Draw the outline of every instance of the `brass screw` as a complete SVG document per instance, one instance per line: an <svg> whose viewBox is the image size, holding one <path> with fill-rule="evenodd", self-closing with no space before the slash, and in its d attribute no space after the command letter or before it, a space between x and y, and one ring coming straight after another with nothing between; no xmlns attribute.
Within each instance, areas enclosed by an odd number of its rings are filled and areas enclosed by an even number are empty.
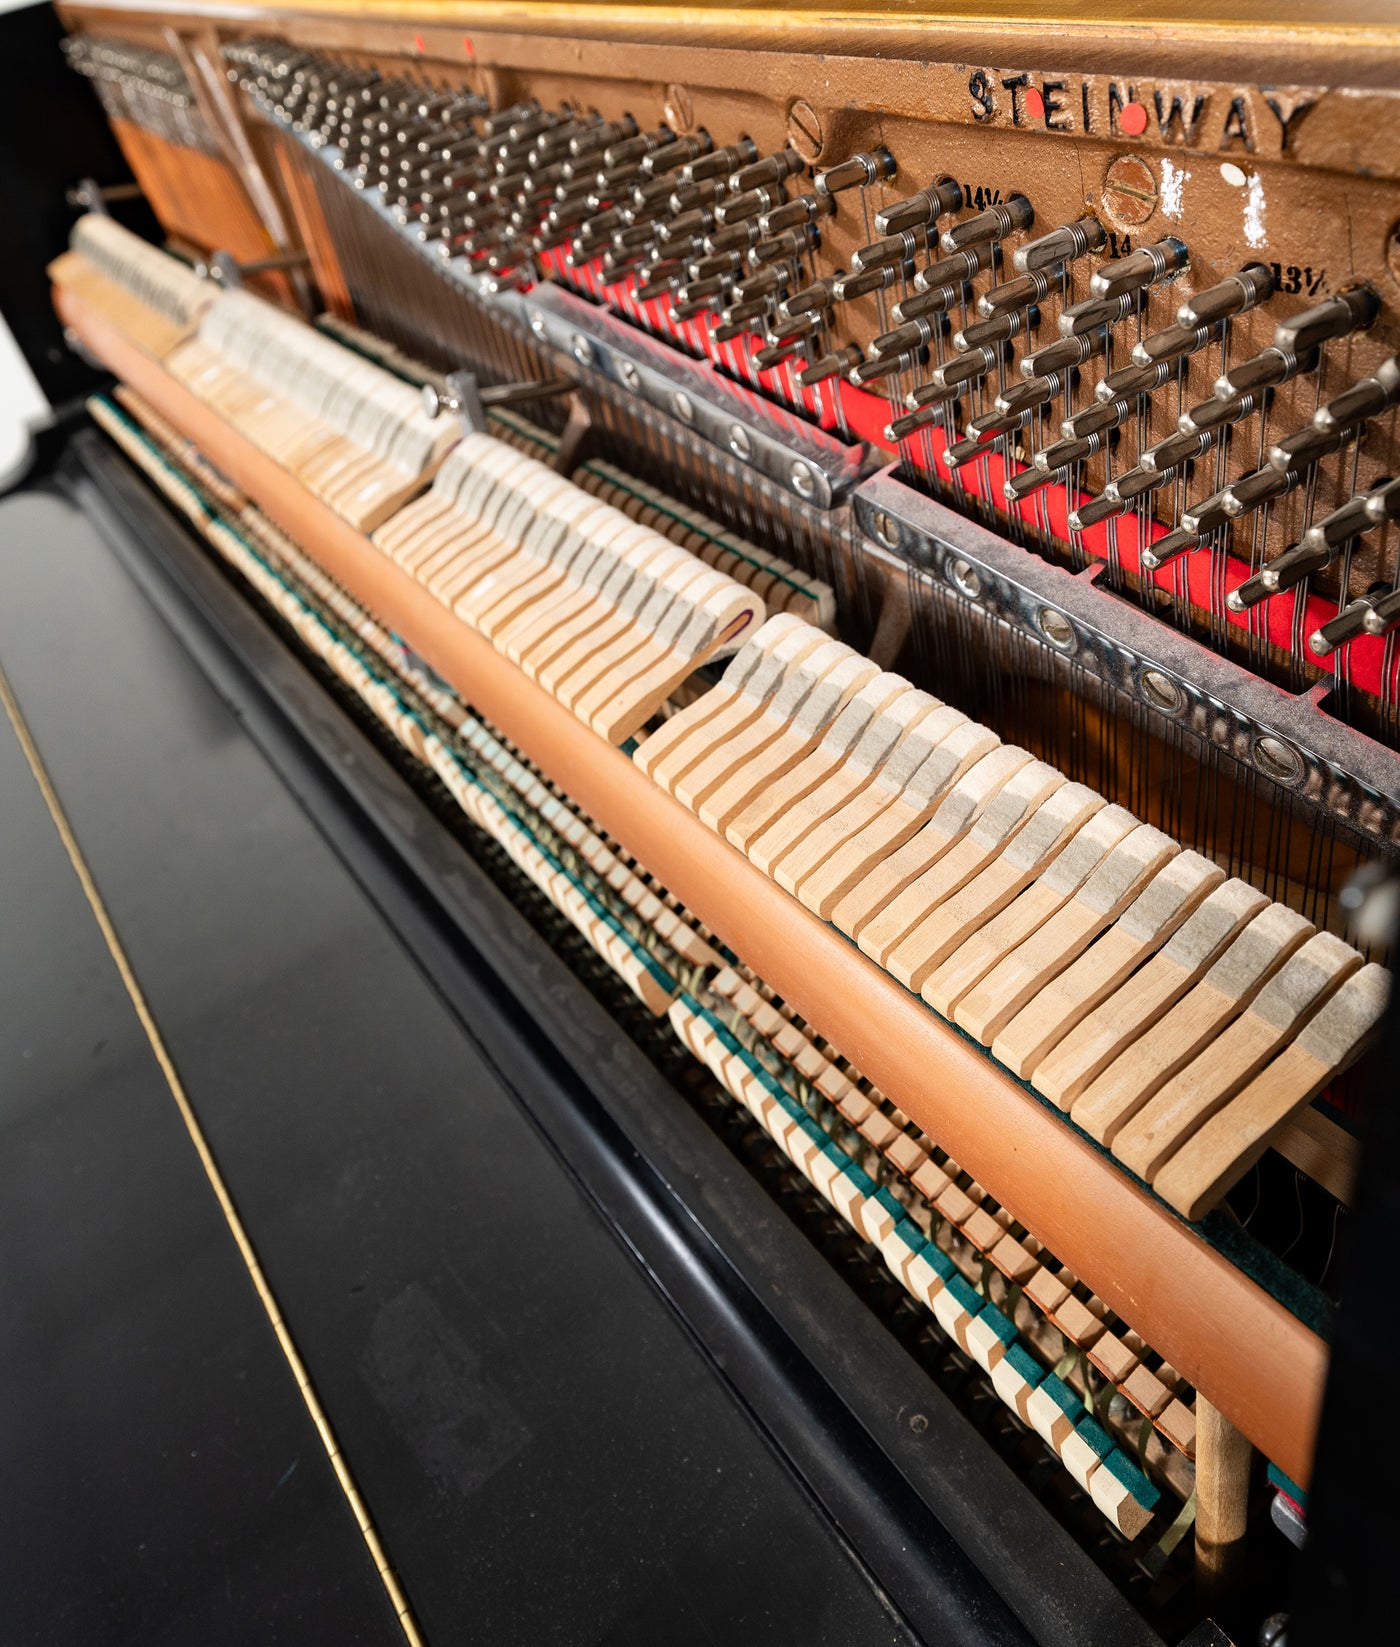
<svg viewBox="0 0 1400 1647"><path fill-rule="evenodd" d="M1101 197L1101 204L1104 210L1119 226L1130 227L1145 223L1155 212L1158 202L1158 187L1155 172L1145 161L1136 156L1120 156L1109 166Z"/></svg>
<svg viewBox="0 0 1400 1647"><path fill-rule="evenodd" d="M668 125L677 133L689 132L693 128L694 116L692 99L687 89L680 84L670 84L666 89L663 107L663 115Z"/></svg>
<svg viewBox="0 0 1400 1647"><path fill-rule="evenodd" d="M823 133L820 118L807 100L799 98L792 103L787 114L787 131L793 147L807 162L813 161L820 155L823 144Z"/></svg>

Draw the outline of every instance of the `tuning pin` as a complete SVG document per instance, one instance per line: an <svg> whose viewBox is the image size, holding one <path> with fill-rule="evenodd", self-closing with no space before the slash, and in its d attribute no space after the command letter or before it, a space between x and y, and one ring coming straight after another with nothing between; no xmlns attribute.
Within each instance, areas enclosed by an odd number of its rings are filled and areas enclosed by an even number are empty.
<svg viewBox="0 0 1400 1647"><path fill-rule="evenodd" d="M766 236L816 221L835 212L835 203L830 197L809 194L800 196L770 210L759 219L759 231Z"/></svg>
<svg viewBox="0 0 1400 1647"><path fill-rule="evenodd" d="M1023 415L1009 418L997 417L989 423L984 419L978 419L986 431L981 435L971 435L948 446L944 453L944 460L950 468L958 468L987 455L995 437L1019 426L1027 420Z"/></svg>
<svg viewBox="0 0 1400 1647"><path fill-rule="evenodd" d="M1400 519L1400 479L1385 482L1374 487L1367 495L1367 511L1372 521L1378 524L1385 520Z"/></svg>
<svg viewBox="0 0 1400 1647"><path fill-rule="evenodd" d="M975 322L953 335L953 346L959 351L1013 339L1025 332L1030 333L1038 328L1040 317L1039 308L1032 307L1025 310L1014 310L997 314L988 319Z"/></svg>
<svg viewBox="0 0 1400 1647"><path fill-rule="evenodd" d="M1027 379L1009 386L997 395L994 402L996 408L1003 415L1018 414L1053 400L1068 384L1068 377L1056 374L1043 377Z"/></svg>
<svg viewBox="0 0 1400 1647"><path fill-rule="evenodd" d="M1061 424L1062 435L1071 438L1079 438L1119 426L1135 407L1133 402L1123 399L1118 401L1098 402L1063 420Z"/></svg>
<svg viewBox="0 0 1400 1647"><path fill-rule="evenodd" d="M914 286L918 292L931 292L942 289L961 290L965 284L982 271L994 267L1000 251L995 243L988 242L931 263L914 276Z"/></svg>
<svg viewBox="0 0 1400 1647"><path fill-rule="evenodd" d="M1191 328L1214 324L1250 309L1267 300L1275 289L1271 271L1262 263L1251 264L1222 282L1185 300L1177 311L1178 325Z"/></svg>
<svg viewBox="0 0 1400 1647"><path fill-rule="evenodd" d="M1036 451L1032 459L1035 468L1050 477L1074 464L1088 460L1109 448L1109 431L1096 432L1083 437L1062 439Z"/></svg>
<svg viewBox="0 0 1400 1647"><path fill-rule="evenodd" d="M858 345L848 344L802 368L797 374L797 380L802 387L812 387L831 378L844 376L860 364L864 357Z"/></svg>
<svg viewBox="0 0 1400 1647"><path fill-rule="evenodd" d="M886 438L893 444L897 444L918 430L936 423L942 415L942 402L926 405L892 420L886 427L885 432Z"/></svg>
<svg viewBox="0 0 1400 1647"><path fill-rule="evenodd" d="M727 186L731 193L740 194L760 187L782 183L787 177L801 174L807 164L793 148L785 148L755 161L733 172L728 179Z"/></svg>
<svg viewBox="0 0 1400 1647"><path fill-rule="evenodd" d="M1165 474L1170 473L1207 452L1212 446L1216 437L1212 432L1179 432L1169 436L1143 451L1139 460L1139 466Z"/></svg>
<svg viewBox="0 0 1400 1647"><path fill-rule="evenodd" d="M828 322L829 316L817 313L788 319L775 315L767 329L767 341L772 344L804 340L815 335Z"/></svg>
<svg viewBox="0 0 1400 1647"><path fill-rule="evenodd" d="M858 387L881 378L899 375L919 369L923 363L923 356L915 354L899 354L865 359L851 369L848 375L849 381Z"/></svg>
<svg viewBox="0 0 1400 1647"><path fill-rule="evenodd" d="M1070 370L1105 352L1108 332L1102 328L1097 331L1058 339L1036 351L1024 355L1019 362L1019 370L1024 377L1045 376L1052 372Z"/></svg>
<svg viewBox="0 0 1400 1647"><path fill-rule="evenodd" d="M759 241L749 252L747 260L750 266L757 268L770 263L805 257L820 244L820 234L812 224L802 228L792 229L769 239Z"/></svg>
<svg viewBox="0 0 1400 1647"><path fill-rule="evenodd" d="M1053 470L1043 471L1039 468L1025 468L1003 483L1003 495L1007 502L1015 504L1020 502L1037 491L1055 483L1058 474Z"/></svg>
<svg viewBox="0 0 1400 1647"><path fill-rule="evenodd" d="M660 245L668 249L697 244L713 224L709 213L698 207L681 214L669 222L660 224L657 230L657 238Z"/></svg>
<svg viewBox="0 0 1400 1647"><path fill-rule="evenodd" d="M797 352L801 345L801 339L791 339L764 347L754 352L750 359L754 369L761 373L773 370Z"/></svg>
<svg viewBox="0 0 1400 1647"><path fill-rule="evenodd" d="M643 266L644 259L637 255L622 256L609 252L604 256L598 276L599 282L603 287L608 288L622 284L638 273Z"/></svg>
<svg viewBox="0 0 1400 1647"><path fill-rule="evenodd" d="M1034 210L1026 196L1017 194L1004 204L994 206L947 229L940 237L940 246L945 253L950 254L978 245L1002 241L1010 234L1030 227L1034 220Z"/></svg>
<svg viewBox="0 0 1400 1647"><path fill-rule="evenodd" d="M652 149L641 157L640 168L643 177L655 177L667 172L677 170L710 151L714 144L707 131L698 132Z"/></svg>
<svg viewBox="0 0 1400 1647"><path fill-rule="evenodd" d="M1017 248L1013 254L1013 265L1018 272L1028 273L1059 263L1067 263L1086 253L1100 250L1106 242L1106 234L1101 224L1094 217L1086 217L1073 223L1065 225Z"/></svg>
<svg viewBox="0 0 1400 1647"><path fill-rule="evenodd" d="M829 278L817 281L793 293L783 300L779 306L781 312L790 316L831 308L835 281Z"/></svg>
<svg viewBox="0 0 1400 1647"><path fill-rule="evenodd" d="M715 221L723 226L734 226L759 217L782 202L781 192L777 188L758 187L742 194L730 195L716 203L714 209Z"/></svg>
<svg viewBox="0 0 1400 1647"><path fill-rule="evenodd" d="M970 384L981 379L1008 357L1009 351L1003 346L984 346L969 351L935 368L931 375L932 382L939 388L949 388Z"/></svg>
<svg viewBox="0 0 1400 1647"><path fill-rule="evenodd" d="M1029 420L1029 409L1002 410L999 406L982 413L968 421L965 426L967 435L978 441L986 441L1025 425Z"/></svg>
<svg viewBox="0 0 1400 1647"><path fill-rule="evenodd" d="M1245 476L1183 511L1182 524L1187 530L1203 535L1295 490L1300 483L1300 472L1265 468Z"/></svg>
<svg viewBox="0 0 1400 1647"><path fill-rule="evenodd" d="M1372 375L1362 379L1314 412L1313 422L1320 429L1331 429L1357 423L1376 416L1400 400L1400 357L1392 356L1381 364Z"/></svg>
<svg viewBox="0 0 1400 1647"><path fill-rule="evenodd" d="M831 281L831 301L839 305L876 291L887 289L898 281L903 271L899 267L886 266L878 269L836 275Z"/></svg>
<svg viewBox="0 0 1400 1647"><path fill-rule="evenodd" d="M978 299L977 308L978 314L987 318L1018 309L1026 309L1038 303L1061 284L1065 271L1064 264L1056 264L994 287Z"/></svg>
<svg viewBox="0 0 1400 1647"><path fill-rule="evenodd" d="M710 335L717 344L722 344L753 332L767 311L768 305L762 300L757 300L751 305L732 305L720 311L716 322L710 327Z"/></svg>
<svg viewBox="0 0 1400 1647"><path fill-rule="evenodd" d="M871 353L878 358L891 354L907 353L925 346L936 336L946 335L949 323L944 315L917 318L901 325L896 329L876 337L871 344Z"/></svg>
<svg viewBox="0 0 1400 1647"><path fill-rule="evenodd" d="M1258 392L1275 387L1297 376L1305 375L1317 366L1318 350L1313 347L1299 354L1290 349L1270 346L1243 362L1231 367L1217 379L1214 385L1215 397L1224 399L1248 392Z"/></svg>
<svg viewBox="0 0 1400 1647"><path fill-rule="evenodd" d="M971 295L971 287L965 285L961 287L944 286L928 291L911 293L905 297L891 309L892 317L900 323L931 315L943 313L956 304L969 302Z"/></svg>
<svg viewBox="0 0 1400 1647"><path fill-rule="evenodd" d="M759 270L744 277L734 291L735 300L742 303L761 298L773 298L784 292L792 277L789 269L783 265L774 265ZM784 303L779 309L787 319L810 310L789 310ZM824 304L811 307L826 307Z"/></svg>
<svg viewBox="0 0 1400 1647"><path fill-rule="evenodd" d="M569 151L573 157L578 158L632 138L638 133L637 123L630 114L625 114L617 121L598 124L570 138Z"/></svg>
<svg viewBox="0 0 1400 1647"><path fill-rule="evenodd" d="M1186 553L1196 550L1206 541L1206 535L1184 528L1179 528L1141 548L1140 555L1141 566L1148 571L1155 571Z"/></svg>
<svg viewBox="0 0 1400 1647"><path fill-rule="evenodd" d="M1140 248L1099 268L1090 279L1090 291L1097 298L1108 299L1139 291L1177 273L1187 265L1189 255L1183 243L1173 237L1168 237L1152 245Z"/></svg>
<svg viewBox="0 0 1400 1647"><path fill-rule="evenodd" d="M1369 287L1359 286L1331 298L1279 324L1274 333L1274 347L1298 354L1356 330L1364 330L1373 323L1380 309L1380 302Z"/></svg>
<svg viewBox="0 0 1400 1647"><path fill-rule="evenodd" d="M685 271L684 259L672 258L644 264L639 271L639 282L635 295L642 302L655 300L676 292Z"/></svg>
<svg viewBox="0 0 1400 1647"><path fill-rule="evenodd" d="M1105 493L1080 504L1069 512L1068 525L1071 531L1084 531L1100 522L1120 515L1126 512L1129 506L1126 500Z"/></svg>
<svg viewBox="0 0 1400 1647"><path fill-rule="evenodd" d="M884 208L876 214L874 222L878 234L888 235L931 224L940 217L961 209L964 195L959 184L951 178L943 178L926 189Z"/></svg>
<svg viewBox="0 0 1400 1647"><path fill-rule="evenodd" d="M851 255L852 268L859 272L866 272L877 268L902 264L912 259L916 253L926 248L933 233L928 226L884 237L858 249Z"/></svg>
<svg viewBox="0 0 1400 1647"><path fill-rule="evenodd" d="M710 179L728 179L736 170L752 163L757 157L757 145L747 136L738 139L736 143L707 153L684 165L680 172L686 182L700 182Z"/></svg>
<svg viewBox="0 0 1400 1647"><path fill-rule="evenodd" d="M1323 624L1309 636L1309 648L1316 657L1325 657L1365 632L1382 633L1390 626L1391 619L1379 619L1376 611L1377 603L1371 596L1362 596L1352 602L1335 616ZM1379 622L1380 628L1371 629L1372 622Z"/></svg>
<svg viewBox="0 0 1400 1647"><path fill-rule="evenodd" d="M1345 427L1320 428L1311 424L1283 438L1268 450L1268 463L1279 471L1301 470L1314 464L1360 434L1362 425L1355 424Z"/></svg>
<svg viewBox="0 0 1400 1647"><path fill-rule="evenodd" d="M1107 299L1091 298L1065 308L1057 318L1058 331L1065 337L1077 336L1111 326L1121 320L1139 312L1146 305L1146 291L1140 289Z"/></svg>
<svg viewBox="0 0 1400 1647"><path fill-rule="evenodd" d="M813 181L819 191L834 195L854 187L867 187L893 178L896 174L896 164L888 150L879 147L872 151L856 155L817 175Z"/></svg>
<svg viewBox="0 0 1400 1647"><path fill-rule="evenodd" d="M729 285L727 277L717 275L706 279L691 281L678 288L671 312L671 318L676 321L684 321L714 307Z"/></svg>
<svg viewBox="0 0 1400 1647"><path fill-rule="evenodd" d="M1209 399L1181 414L1178 419L1178 427L1184 434L1223 429L1252 414L1262 406L1264 395L1240 394L1222 399Z"/></svg>
<svg viewBox="0 0 1400 1647"><path fill-rule="evenodd" d="M1196 352L1221 335L1219 323L1192 327L1178 323L1148 336L1135 345L1131 352L1131 358L1137 365L1147 365L1162 361L1173 361Z"/></svg>
<svg viewBox="0 0 1400 1647"><path fill-rule="evenodd" d="M1378 636L1384 635L1400 623L1400 590L1387 593L1370 598L1370 609L1363 616L1362 621L1366 633Z"/></svg>
<svg viewBox="0 0 1400 1647"><path fill-rule="evenodd" d="M967 391L958 384L946 385L930 381L917 386L906 394L904 404L911 410L944 406L960 398Z"/></svg>
<svg viewBox="0 0 1400 1647"><path fill-rule="evenodd" d="M1142 366L1130 366L1110 373L1095 386L1095 397L1102 401L1111 401L1118 398L1140 397L1169 382L1174 374L1174 365L1168 361Z"/></svg>
<svg viewBox="0 0 1400 1647"><path fill-rule="evenodd" d="M717 275L732 276L740 275L744 267L744 261L738 254L731 252L722 252L690 259L689 271L691 280L707 280Z"/></svg>

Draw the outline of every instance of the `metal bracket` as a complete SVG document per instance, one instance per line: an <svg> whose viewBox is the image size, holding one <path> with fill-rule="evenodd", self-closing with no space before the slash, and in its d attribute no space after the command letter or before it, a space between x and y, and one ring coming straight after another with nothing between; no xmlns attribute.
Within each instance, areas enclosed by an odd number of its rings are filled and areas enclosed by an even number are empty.
<svg viewBox="0 0 1400 1647"><path fill-rule="evenodd" d="M143 198L144 192L140 185L134 182L111 185L104 187L91 178L85 177L65 193L66 202L70 208L106 216L110 215L109 207L111 203Z"/></svg>
<svg viewBox="0 0 1400 1647"><path fill-rule="evenodd" d="M241 263L226 249L214 249L206 260L194 267L198 276L230 289L241 288L246 277L271 272L309 267L310 257L306 252L286 253Z"/></svg>
<svg viewBox="0 0 1400 1647"><path fill-rule="evenodd" d="M423 410L430 419L444 411L456 414L469 432L486 432L486 408L522 404L572 393L576 386L572 379L560 378L543 381L527 381L481 387L472 372L461 370L422 383Z"/></svg>
<svg viewBox="0 0 1400 1647"><path fill-rule="evenodd" d="M543 283L511 300L524 308L526 320L536 338L571 356L583 368L609 378L813 506L826 510L842 500L870 469L868 446L847 443L725 378L709 361L696 361L554 283Z"/></svg>
<svg viewBox="0 0 1400 1647"><path fill-rule="evenodd" d="M1375 840L1400 847L1400 755L1328 715L1320 703L1326 687L1296 696L1268 682L1097 585L1101 566L1076 575L1016 546L903 483L890 468L861 485L852 498L856 520L874 555L898 566L919 567L963 599L1039 640L1091 673L1227 752L1277 786L1300 794Z"/></svg>

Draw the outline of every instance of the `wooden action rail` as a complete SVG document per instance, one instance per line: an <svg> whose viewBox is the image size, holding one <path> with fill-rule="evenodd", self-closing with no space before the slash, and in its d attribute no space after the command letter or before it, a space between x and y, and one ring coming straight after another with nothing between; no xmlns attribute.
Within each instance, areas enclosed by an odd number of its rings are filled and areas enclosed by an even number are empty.
<svg viewBox="0 0 1400 1647"><path fill-rule="evenodd" d="M1308 1482L1327 1357L1321 1338L1055 1116L977 1048L609 746L387 557L131 343L98 311L61 287L54 297L61 318L116 375L131 385L390 629L406 638L418 653L677 895L693 912L982 1184L1259 1448L1300 1485Z"/></svg>

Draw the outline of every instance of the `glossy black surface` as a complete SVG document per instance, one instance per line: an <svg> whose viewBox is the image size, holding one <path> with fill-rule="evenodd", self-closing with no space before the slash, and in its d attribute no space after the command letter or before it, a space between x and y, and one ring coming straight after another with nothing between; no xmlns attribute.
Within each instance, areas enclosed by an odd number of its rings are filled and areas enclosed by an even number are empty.
<svg viewBox="0 0 1400 1647"><path fill-rule="evenodd" d="M778 1457L511 1093L546 1078L539 1066L495 1067L410 957L219 698L74 509L53 497L28 494L0 504L0 653L282 1306L430 1641L890 1642L908 1638L860 1564ZM70 1492L81 1460L56 1456ZM51 1575L58 1555L48 1543L41 1569Z"/></svg>
<svg viewBox="0 0 1400 1647"><path fill-rule="evenodd" d="M8 719L0 714L0 1547L4 1548L0 1638L7 1643L135 1644L347 1642L382 1647L404 1639L152 1051Z"/></svg>

